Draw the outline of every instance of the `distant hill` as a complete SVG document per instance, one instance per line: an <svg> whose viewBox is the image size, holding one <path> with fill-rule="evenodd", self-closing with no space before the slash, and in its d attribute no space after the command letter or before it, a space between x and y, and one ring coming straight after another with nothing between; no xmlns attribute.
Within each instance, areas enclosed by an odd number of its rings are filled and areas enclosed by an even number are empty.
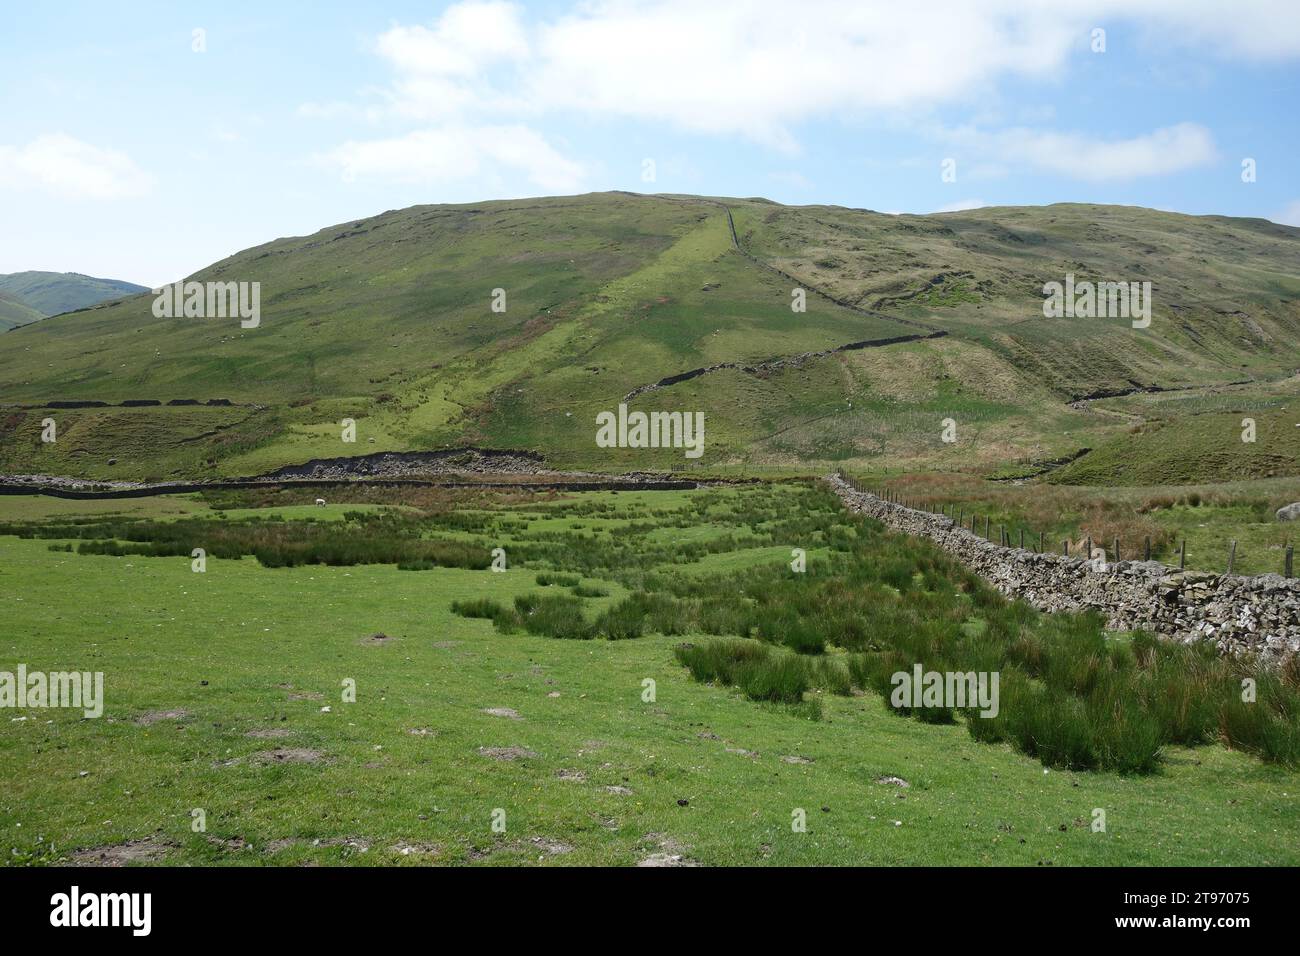
<svg viewBox="0 0 1300 956"><path fill-rule="evenodd" d="M237 319L155 318L150 297L128 299L29 325L0 336L0 402L231 400L222 406L96 408L63 413L58 445L39 442L40 413L16 413L0 425L0 470L106 476L251 474L310 459L463 445L535 450L554 465L600 469L955 469L1021 475L1090 447L1112 466L1086 480L1116 481L1118 466L1153 453L1189 455L1209 477L1235 466L1214 454L1224 437L1212 428L1147 429L1110 454L1108 442L1145 420L1282 408L1300 367L1300 229L1249 219L1183 215L1133 207L1068 204L898 216L832 206L791 207L760 200L600 193L580 196L412 207L253 247L199 271L195 281L260 282L261 326L243 330ZM698 460L679 450L597 447L595 417L629 397L633 409L704 412L708 451ZM1148 328L1122 318L1047 318L1042 289L1069 276L1096 281L1151 282L1154 303ZM342 419L357 420L357 444L340 441ZM1274 445L1261 416L1260 455ZM504 311L492 309L494 288L504 290ZM1286 463L1259 460L1263 476ZM955 442L943 438L948 418L955 423ZM807 310L791 310L802 288Z"/></svg>
<svg viewBox="0 0 1300 956"><path fill-rule="evenodd" d="M28 271L0 275L0 293L5 293L38 313L37 318L85 308L127 296L149 291L147 287L120 280L98 278L76 273L61 273L38 271ZM25 324L35 319L27 319L13 324Z"/></svg>
<svg viewBox="0 0 1300 956"><path fill-rule="evenodd" d="M0 291L0 332L41 319L44 315L21 300L5 292Z"/></svg>

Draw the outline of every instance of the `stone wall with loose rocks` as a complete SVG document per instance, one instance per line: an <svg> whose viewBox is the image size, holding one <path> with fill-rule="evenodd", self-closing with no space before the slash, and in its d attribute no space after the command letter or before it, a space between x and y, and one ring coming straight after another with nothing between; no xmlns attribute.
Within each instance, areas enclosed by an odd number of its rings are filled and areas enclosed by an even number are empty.
<svg viewBox="0 0 1300 956"><path fill-rule="evenodd" d="M1250 577L1175 570L1155 561L1101 562L999 546L957 526L949 517L905 507L851 487L842 477L832 476L829 482L848 508L877 519L893 530L928 537L1006 595L1021 598L1038 609L1051 612L1094 609L1106 617L1108 628L1120 630L1143 628L1182 642L1213 641L1221 653L1255 652L1273 661L1300 651L1300 582L1272 574Z"/></svg>

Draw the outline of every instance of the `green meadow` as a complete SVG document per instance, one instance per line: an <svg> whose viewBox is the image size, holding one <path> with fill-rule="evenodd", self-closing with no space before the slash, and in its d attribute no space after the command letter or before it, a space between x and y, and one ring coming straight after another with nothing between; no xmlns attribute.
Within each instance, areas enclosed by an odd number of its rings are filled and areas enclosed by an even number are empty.
<svg viewBox="0 0 1300 956"><path fill-rule="evenodd" d="M889 864L1130 865L1296 864L1300 859L1300 795L1295 674L1261 684L1259 710L1245 712L1229 694L1240 674L1202 658L1170 656L1139 635L1107 635L1089 618L1043 616L1002 600L926 543L897 537L840 509L832 495L812 484L571 495L364 489L316 509L311 491L249 492L88 503L29 497L0 497L0 593L6 625L0 669L103 671L106 703L98 720L64 709L0 711L0 854L7 864L91 863L257 865ZM997 662L1004 672L1003 715L996 728L963 711L897 713L879 692L877 672L901 656L962 667ZM1118 721L1091 721L1098 693L1121 685L1132 691ZM230 552L193 571L189 549L218 541ZM779 612L802 607L822 641ZM487 568L493 548L505 549L506 571ZM805 551L806 572L790 568L794 548Z"/></svg>

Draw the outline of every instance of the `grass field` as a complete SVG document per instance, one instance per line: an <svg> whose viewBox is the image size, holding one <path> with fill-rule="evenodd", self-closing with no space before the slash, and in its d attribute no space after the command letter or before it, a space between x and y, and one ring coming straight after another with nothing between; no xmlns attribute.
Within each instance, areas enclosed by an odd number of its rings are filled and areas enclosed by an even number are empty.
<svg viewBox="0 0 1300 956"><path fill-rule="evenodd" d="M756 702L735 688L696 681L677 659L679 645L708 646L713 630L666 634L649 626L635 639L564 640L453 613L452 602L577 602L589 623L642 590L735 598L735 581L764 581L784 568L794 546L808 550L808 588L857 579L883 615L900 596L875 577L902 563L897 585L972 635L1020 613L964 589L974 586L936 551L835 511L812 488L791 486L723 491L423 498L394 513L395 499L309 508L310 491L285 492L270 503L235 494L87 503L0 497L0 522L48 528L80 522L82 531L67 539L0 537L0 586L7 626L2 668L104 671L107 706L100 720L63 710L6 711L0 721L0 849L7 864L99 861L236 864L919 864L1293 864L1300 862L1300 772L1219 743L1162 746L1151 771L1125 774L1048 766L1005 743L981 742L963 724L900 718L870 688L844 693L810 685L800 705ZM399 570L393 563L264 567L254 558L208 558L206 573L193 573L189 557L110 556L50 549L80 542L107 521L141 539L176 521L267 528L289 539L315 526L347 527L356 539L383 533L506 548L510 570ZM831 669L854 656L844 646L796 657ZM790 575L765 589L804 588L804 579ZM1091 830L1095 809L1105 810L1106 832ZM806 811L806 833L791 830L797 810ZM203 810L206 832L192 829L194 809ZM347 680L355 682L355 703L342 697Z"/></svg>
<svg viewBox="0 0 1300 956"><path fill-rule="evenodd" d="M927 473L872 477L871 484L878 491L901 496L936 511L955 512L967 526L972 514L978 515L980 532L987 516L995 540L1001 525L1017 544L1023 531L1026 547L1037 547L1041 532L1046 550L1060 551L1067 538L1074 552L1086 535L1113 555L1114 540L1118 537L1123 558L1143 558L1149 540L1152 558L1177 567L1185 541L1187 568L1223 574L1232 542L1236 542L1234 574L1284 573L1286 548L1296 546L1300 533L1294 522L1279 522L1274 513L1284 505L1300 499L1300 480L1293 477L1243 480L1211 484L1175 484L1116 488L1033 483L1022 484L987 481L967 475Z"/></svg>

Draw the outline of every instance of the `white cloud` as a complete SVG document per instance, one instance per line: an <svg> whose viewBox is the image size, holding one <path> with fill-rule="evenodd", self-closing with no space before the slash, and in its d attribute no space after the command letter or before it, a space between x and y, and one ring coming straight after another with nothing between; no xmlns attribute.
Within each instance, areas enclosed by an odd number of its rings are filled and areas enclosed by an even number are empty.
<svg viewBox="0 0 1300 956"><path fill-rule="evenodd" d="M61 198L74 199L111 200L137 197L149 192L151 180L126 153L113 149L97 147L62 133L40 135L23 146L0 145L0 187L21 188L38 187Z"/></svg>
<svg viewBox="0 0 1300 956"><path fill-rule="evenodd" d="M378 37L373 48L394 74L386 88L365 91L355 114L377 123L419 125L409 135L342 144L324 158L350 175L431 180L464 179L491 168L522 173L542 188L572 190L583 180L582 170L535 131L553 116L576 116L588 121L627 119L709 134L740 136L791 155L800 153L799 124L818 119L911 118L928 109L956 104L997 115L997 86L1005 79L1048 87L1065 81L1071 57L1089 56L1089 31L1099 25L1139 37L1150 47L1205 46L1213 56L1264 59L1300 55L1300 19L1286 9L1291 0L1240 0L1229 9L1210 0L1055 0L1050 4L1008 0L931 0L921 5L893 0L625 0L587 0L543 13L498 0L463 0L426 25L396 24ZM1111 140L1028 127L1051 120L1050 106L1037 110L973 128L936 133L960 151L964 179L990 179L1025 167L1090 181L1118 180L1180 171L1214 161L1215 149L1209 130L1190 122ZM300 106L301 116L334 117L348 112L343 103Z"/></svg>
<svg viewBox="0 0 1300 956"><path fill-rule="evenodd" d="M938 133L950 144L973 156L992 157L999 163L1011 166L1030 167L1083 180L1099 182L1173 173L1215 162L1217 154L1212 134L1202 125L1185 122L1129 138L1105 140L1075 132L1059 132L1018 128L989 132L966 128Z"/></svg>
<svg viewBox="0 0 1300 956"><path fill-rule="evenodd" d="M476 2L472 0L450 6L432 28L420 26L397 26L382 34L377 41L377 50L400 71L410 73L467 76L477 74L494 61L518 59L528 55L528 46L520 8L514 4L501 2Z"/></svg>
<svg viewBox="0 0 1300 956"><path fill-rule="evenodd" d="M337 169L345 179L378 178L403 182L447 182L503 173L523 174L529 182L545 190L560 193L577 192L583 187L584 169L560 154L537 132L522 125L470 127L455 126L415 131L401 137L364 141L350 141L316 158L318 162Z"/></svg>
<svg viewBox="0 0 1300 956"><path fill-rule="evenodd" d="M450 6L432 26L395 26L380 37L376 49L395 69L389 108L398 115L437 118L562 111L665 122L688 130L741 135L786 151L798 151L793 128L806 119L916 110L954 102L979 103L1000 79L1011 78L1049 84L1062 81L1069 56L1086 55L1090 29L1099 25L1142 35L1150 46L1204 45L1214 55L1260 59L1300 55L1300 19L1288 7L1294 0L1241 0L1229 6L1209 0L1060 0L1049 5L1013 0L932 0L921 5L891 0L712 0L591 0L548 18L532 17L515 4L472 0Z"/></svg>
<svg viewBox="0 0 1300 956"><path fill-rule="evenodd" d="M935 212L940 213L955 212L982 208L987 205L982 199L971 198L961 200L941 206Z"/></svg>
<svg viewBox="0 0 1300 956"><path fill-rule="evenodd" d="M1300 17L1296 16L1295 0L1237 0L1229 4L1218 0L1122 0L1118 3L1095 4L1107 8L1108 15L1136 20L1158 42L1184 46L1202 46L1212 52L1259 60L1278 60L1300 56Z"/></svg>
<svg viewBox="0 0 1300 956"><path fill-rule="evenodd" d="M598 0L548 22L526 25L522 9L509 4L468 2L451 6L431 28L398 26L382 35L376 47L397 72L391 93L395 113L428 118L487 111L540 112L557 111L664 121L691 130L739 134L787 151L798 149L789 127L808 117L939 103L976 94L980 85L1003 73L1047 77L1079 35L1075 27L1017 13L1013 0L993 1L995 16L962 0L943 0L923 14L888 3L807 0L796 7L778 0L727 0L703 5L695 0Z"/></svg>
<svg viewBox="0 0 1300 956"><path fill-rule="evenodd" d="M1288 204L1276 217L1275 221L1282 224L1291 225L1300 227L1300 200L1295 200Z"/></svg>

